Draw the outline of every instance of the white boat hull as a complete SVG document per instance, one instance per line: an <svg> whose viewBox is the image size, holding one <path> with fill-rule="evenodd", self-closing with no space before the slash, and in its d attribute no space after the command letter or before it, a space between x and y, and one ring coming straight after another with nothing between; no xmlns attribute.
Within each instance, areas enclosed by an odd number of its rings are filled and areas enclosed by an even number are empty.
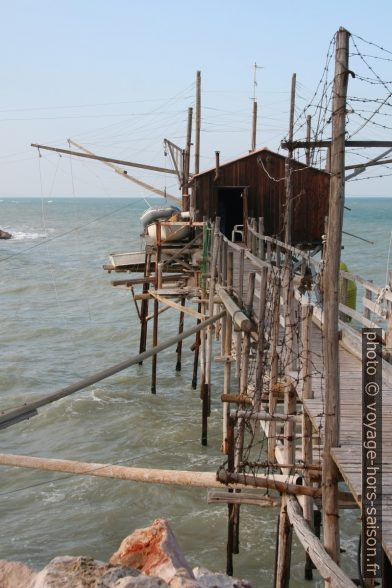
<svg viewBox="0 0 392 588"><path fill-rule="evenodd" d="M144 250L139 252L112 253L109 255L110 263L115 267L132 266L137 265L141 265L145 263L145 254Z"/></svg>
<svg viewBox="0 0 392 588"><path fill-rule="evenodd" d="M186 224L173 222L169 224L161 224L161 242L168 242L179 241L185 239L189 234L190 229L188 224ZM148 225L147 229L147 233L149 237L155 241L156 239L156 223Z"/></svg>

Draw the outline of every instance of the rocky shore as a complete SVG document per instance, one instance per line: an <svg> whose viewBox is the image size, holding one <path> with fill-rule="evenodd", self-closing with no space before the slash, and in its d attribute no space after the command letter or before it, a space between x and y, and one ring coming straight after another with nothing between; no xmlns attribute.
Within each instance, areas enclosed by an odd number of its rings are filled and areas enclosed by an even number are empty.
<svg viewBox="0 0 392 588"><path fill-rule="evenodd" d="M167 587L176 588L252 588L246 580L240 580L199 567L191 568L183 555L169 523L162 519L156 519L150 527L136 530L123 540L119 548L106 563L83 556L74 557L70 556L57 557L41 570L35 570L19 562L0 560L0 588L130 588L134 587L155 588Z"/></svg>

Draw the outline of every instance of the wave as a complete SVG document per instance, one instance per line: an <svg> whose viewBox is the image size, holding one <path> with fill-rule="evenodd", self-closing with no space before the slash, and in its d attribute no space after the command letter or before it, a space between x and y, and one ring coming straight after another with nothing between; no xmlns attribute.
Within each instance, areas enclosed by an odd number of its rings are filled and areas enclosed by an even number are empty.
<svg viewBox="0 0 392 588"><path fill-rule="evenodd" d="M43 239L48 237L51 233L55 232L55 229L49 229L38 231L40 230L30 230L20 231L8 229L12 235L12 239L16 241L28 241L38 239Z"/></svg>

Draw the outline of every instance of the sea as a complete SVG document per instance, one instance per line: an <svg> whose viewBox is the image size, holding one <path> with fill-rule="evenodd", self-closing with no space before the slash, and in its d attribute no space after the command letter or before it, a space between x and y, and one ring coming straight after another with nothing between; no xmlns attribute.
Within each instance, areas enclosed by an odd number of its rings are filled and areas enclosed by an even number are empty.
<svg viewBox="0 0 392 588"><path fill-rule="evenodd" d="M143 198L70 198L3 198L0 202L0 228L14 234L12 240L0 241L0 317L1 323L0 410L9 409L54 391L138 353L140 326L130 292L113 288L110 280L122 278L122 274L108 274L103 268L110 253L142 250L140 216L147 207ZM159 353L157 395L151 395L151 360L43 408L37 416L0 431L0 452L143 467L215 471L225 461L220 451L222 365L213 365L213 396L207 448L200 445L201 403L198 390L191 390L193 359L190 340L184 341L182 371L177 374L175 348ZM57 555L87 555L106 562L124 537L137 528L149 526L156 517L168 519L190 564L204 566L216 571L224 571L227 529L227 507L207 504L206 490L174 487L36 471L2 466L0 470L0 558L20 561L39 569ZM385 287L390 255L392 220L392 198L347 198L344 225L344 233L342 258L350 271ZM251 581L255 588L271 586L274 561L277 509L245 506L241 510L240 553L234 557L234 574ZM351 577L357 576L357 556L359 529L358 511L342 511L342 565ZM291 587L323 585L316 572L314 582L304 582L304 552L294 537ZM170 310L160 316L160 342L178 331L178 313ZM193 325L192 319L186 318L186 326Z"/></svg>

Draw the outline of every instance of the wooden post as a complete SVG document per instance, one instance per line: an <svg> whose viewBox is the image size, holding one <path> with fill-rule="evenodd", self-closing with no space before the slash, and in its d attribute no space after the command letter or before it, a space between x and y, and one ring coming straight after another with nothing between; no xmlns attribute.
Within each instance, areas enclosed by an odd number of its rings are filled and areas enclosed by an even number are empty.
<svg viewBox="0 0 392 588"><path fill-rule="evenodd" d="M160 264L161 246L161 226L159 220L156 223L156 237L155 276L155 288L158 289L161 287L162 277L162 265ZM153 347L157 346L158 342L158 327L159 305L159 300L154 299L153 333ZM157 357L157 353L152 358L152 367L151 390L151 394L156 394Z"/></svg>
<svg viewBox="0 0 392 588"><path fill-rule="evenodd" d="M366 299L371 301L372 299L372 291L365 287L364 290L364 296ZM364 318L370 320L371 316L371 312L370 309L369 309L364 306L363 313ZM373 280L368 280L371 281Z"/></svg>
<svg viewBox="0 0 392 588"><path fill-rule="evenodd" d="M235 513L234 504L228 504L228 527L227 550L227 556L226 571L227 575L232 576L233 574L233 564L234 542L235 520ZM234 431L234 420L229 417L227 423L228 467L228 472L234 472L234 446L235 442Z"/></svg>
<svg viewBox="0 0 392 588"><path fill-rule="evenodd" d="M230 392L231 369L232 353L232 333L233 323L230 315L227 311L226 318L226 327L225 334L224 355L225 359L224 368L224 377L223 390L224 394L229 394ZM229 450L229 435L228 426L230 410L230 404L224 401L223 406L223 446L222 444L223 453L228 454ZM227 261L227 286L230 293L233 285L233 252L229 250Z"/></svg>
<svg viewBox="0 0 392 588"><path fill-rule="evenodd" d="M253 234L252 247L252 253L257 256L258 252L258 240L256 236L254 235ZM252 222L252 227L257 234L258 221L254 218Z"/></svg>
<svg viewBox="0 0 392 588"><path fill-rule="evenodd" d="M347 278L343 277L341 277L339 281L340 285L341 283L341 288L339 294L339 300L343 305L347 305L347 296L348 282ZM339 312L339 318L344 321L347 321L347 315L343 312Z"/></svg>
<svg viewBox="0 0 392 588"><path fill-rule="evenodd" d="M290 523L287 512L287 494L283 493L279 518L278 531L278 547L275 588L284 588L289 587L292 541L292 526ZM291 420L287 420L284 425L284 441L283 445L284 451L284 463L291 464L295 464L296 458L295 431L295 423ZM284 394L284 415L291 415L295 414L296 408L296 391L294 387L287 385Z"/></svg>
<svg viewBox="0 0 392 588"><path fill-rule="evenodd" d="M307 129L306 140L308 144L306 148L306 165L309 167L311 164L311 150L310 146L311 134L311 119L312 119L311 115L307 115L306 120L307 125Z"/></svg>
<svg viewBox="0 0 392 588"><path fill-rule="evenodd" d="M191 140L192 124L193 108L189 106L188 111L187 122L186 145L184 155L183 167L182 182L182 210L189 210L188 196L189 198L189 188L188 184L189 180L190 164Z"/></svg>
<svg viewBox="0 0 392 588"><path fill-rule="evenodd" d="M265 258L265 244L264 240L260 238L259 241L258 255L263 261ZM264 219L263 217L259 217L258 222L258 233L263 236L264 236Z"/></svg>
<svg viewBox="0 0 392 588"><path fill-rule="evenodd" d="M194 165L194 173L197 174L199 173L200 151L200 142L201 120L201 72L197 70L196 75L196 100L195 123L195 145L194 158L195 156Z"/></svg>
<svg viewBox="0 0 392 588"><path fill-rule="evenodd" d="M243 289L244 273L244 269L245 251L243 247L240 252L239 271L239 278L238 293L238 297L239 305L241 306L243 302Z"/></svg>
<svg viewBox="0 0 392 588"><path fill-rule="evenodd" d="M206 384L206 333L204 329L200 333L201 338L200 341L200 351L199 355L200 363L200 397L202 401L202 424L201 445L207 445L207 433L208 425L207 421L208 417L208 396ZM201 274L201 295L202 301L201 308L204 315L206 314L206 274ZM203 219L203 249L205 243L208 242L208 232L209 230L206 216ZM207 268L205 267L203 262L204 271L207 272Z"/></svg>
<svg viewBox="0 0 392 588"><path fill-rule="evenodd" d="M274 390L278 381L279 354L278 349L278 344L280 324L280 295L281 283L279 273L275 269L275 275L271 273L273 277L272 322L270 348L271 357L270 380L269 391L268 410L270 414L274 414L276 408L277 400L274 394ZM268 431L268 461L275 464L276 428L276 423L271 421Z"/></svg>
<svg viewBox="0 0 392 588"><path fill-rule="evenodd" d="M296 75L295 72L292 76L291 91L290 116L288 139L290 146L286 160L285 168L286 182L286 211L285 218L285 242L291 245L292 239L292 177L291 179L292 171L292 160L293 150L291 144L293 140L294 119L295 103L296 81Z"/></svg>
<svg viewBox="0 0 392 588"><path fill-rule="evenodd" d="M286 254L286 262L284 270L284 311L285 333L285 345L286 349L285 366L285 371L288 375L294 368L295 361L294 356L294 330L293 326L294 318L293 305L294 301L293 290L292 276L291 257L289 253Z"/></svg>
<svg viewBox="0 0 392 588"><path fill-rule="evenodd" d="M139 353L143 353L146 349L147 337L148 323L147 318L148 314L149 302L148 297L142 298L141 309L141 314L140 318L141 328L140 332ZM145 258L145 262L144 277L149 277L150 275L151 254L148 252L148 248L146 248ZM145 282L143 285L142 292L144 294L148 294L149 286L149 282ZM142 360L138 365L142 365Z"/></svg>
<svg viewBox="0 0 392 588"><path fill-rule="evenodd" d="M268 267L263 267L260 274L260 290L259 297L258 320L258 337L256 363L256 382L255 395L253 401L254 408L258 411L260 410L263 391L264 373L264 359L265 337L265 321L266 299L268 276Z"/></svg>
<svg viewBox="0 0 392 588"><path fill-rule="evenodd" d="M177 345L176 352L177 356L176 365L176 372L180 372L181 370L182 345L182 341L179 341ZM183 332L184 328L184 313L180 311L178 333L180 334ZM186 301L185 297L181 297L181 306L185 307L185 301Z"/></svg>
<svg viewBox="0 0 392 588"><path fill-rule="evenodd" d="M303 301L300 306L301 314L301 340L302 344L301 363L302 399L309 399L313 398L312 388L311 365L311 351L310 347L312 323L313 306L307 302ZM302 461L305 466L313 464L312 428L312 424L309 416L305 409L303 409L302 420ZM304 497L302 502L303 510L303 517L313 529L314 510L312 497ZM313 580L313 563L310 558L308 553L306 553L305 574L305 580ZM309 468L304 470L304 479L305 485L311 486L312 482Z"/></svg>
<svg viewBox="0 0 392 588"><path fill-rule="evenodd" d="M331 456L331 448L339 446L340 405L338 311L339 268L340 264L344 201L345 153L345 125L348 76L349 34L344 28L340 28L336 36L336 50L335 73L333 91L330 194L328 222L327 247L324 269L324 316L323 331L325 342L325 426L322 479L323 496L324 544L327 552L338 564L340 551L338 489L338 470Z"/></svg>
<svg viewBox="0 0 392 588"><path fill-rule="evenodd" d="M211 260L209 270L209 295L208 312L209 316L213 316L214 306L214 302L216 274L220 242L219 236L220 218L216 216L214 227ZM211 395L212 388L211 381L212 348L213 344L213 328L208 328L207 333L206 358L206 383L208 399L208 416L210 415Z"/></svg>
<svg viewBox="0 0 392 588"><path fill-rule="evenodd" d="M250 344L250 332L245 332L243 336L243 346L241 356L240 385L240 396L245 398L248 394L248 378L249 366ZM236 473L241 471L241 463L243 452L245 429L245 418L239 418L237 424L237 434L235 442L234 469ZM233 553L239 553L239 530L240 508L240 504L235 504L233 516L234 518L234 542ZM255 279L255 272L249 273L249 283L248 294L245 311L250 314L253 306ZM239 404L239 409L244 409L245 405Z"/></svg>
<svg viewBox="0 0 392 588"><path fill-rule="evenodd" d="M198 332L195 337L194 352L193 372L192 381L192 389L196 391L197 385L198 364L199 360L200 345L201 339L200 332ZM201 303L199 303L197 309L197 310L200 314L202 308ZM199 324L201 319L197 319L197 324Z"/></svg>
<svg viewBox="0 0 392 588"><path fill-rule="evenodd" d="M281 507L278 522L278 528L277 547L275 569L274 588L288 588L290 577L291 551L292 535L292 529L287 512L287 495L284 493L281 500Z"/></svg>
<svg viewBox="0 0 392 588"><path fill-rule="evenodd" d="M252 126L251 147L251 151L255 151L256 149L256 139L257 119L257 101L255 100L253 101L252 112Z"/></svg>

